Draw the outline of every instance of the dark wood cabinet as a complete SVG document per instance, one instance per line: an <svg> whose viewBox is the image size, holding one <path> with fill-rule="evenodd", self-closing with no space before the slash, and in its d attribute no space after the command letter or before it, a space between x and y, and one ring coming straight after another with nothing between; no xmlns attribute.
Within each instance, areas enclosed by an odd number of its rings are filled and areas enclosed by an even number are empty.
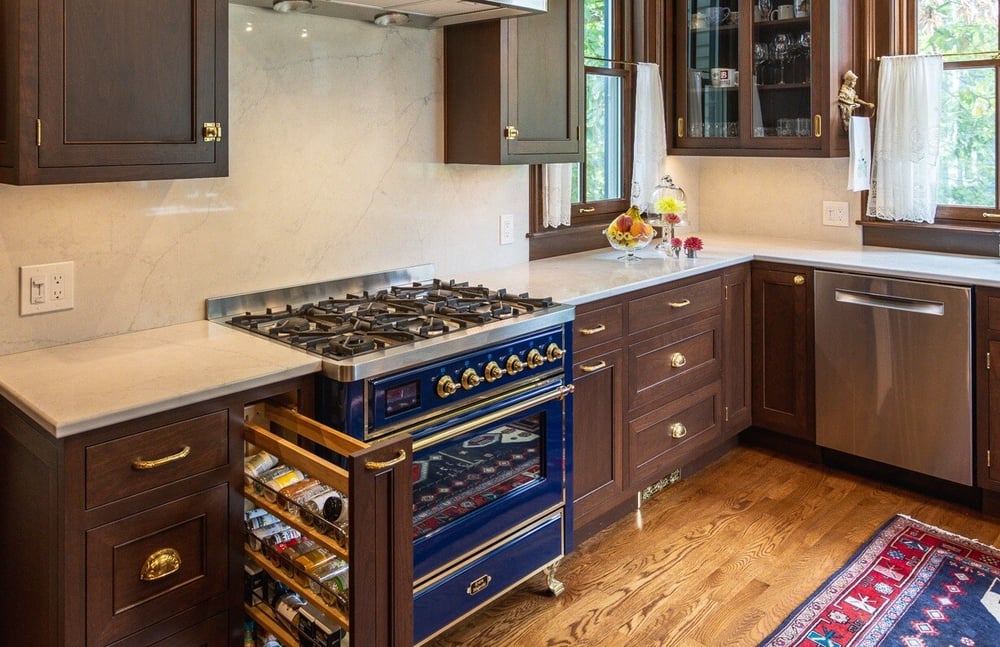
<svg viewBox="0 0 1000 647"><path fill-rule="evenodd" d="M6 0L2 9L3 57L3 100L0 109L0 181L17 184L37 184L223 176L228 173L228 149L224 131L228 107L228 3L223 0L146 0L139 2L95 0Z"/></svg>
<svg viewBox="0 0 1000 647"><path fill-rule="evenodd" d="M582 19L581 0L549 0L547 13L502 20L445 27L445 163L526 164L582 161L583 149L581 134L583 111Z"/></svg>
<svg viewBox="0 0 1000 647"><path fill-rule="evenodd" d="M1000 493L1000 289L976 288L975 295L976 321L974 361L976 386L977 453L976 460L977 484L982 488Z"/></svg>
<svg viewBox="0 0 1000 647"><path fill-rule="evenodd" d="M802 14L771 20L755 20L756 0L719 0L721 22L710 21L705 3L690 1L676 3L667 26L672 54L664 59L675 63L667 69L667 85L673 88L673 102L668 106L669 144L672 152L702 155L826 157L846 156L850 150L836 102L842 73L855 67L856 3L839 0L811 0Z"/></svg>
<svg viewBox="0 0 1000 647"><path fill-rule="evenodd" d="M751 273L752 295L752 419L754 426L815 442L814 339L812 268L788 265L754 262Z"/></svg>
<svg viewBox="0 0 1000 647"><path fill-rule="evenodd" d="M723 273L724 304L722 318L723 398L723 435L732 436L751 426L751 337L750 329L751 301L750 270L748 265L740 265Z"/></svg>

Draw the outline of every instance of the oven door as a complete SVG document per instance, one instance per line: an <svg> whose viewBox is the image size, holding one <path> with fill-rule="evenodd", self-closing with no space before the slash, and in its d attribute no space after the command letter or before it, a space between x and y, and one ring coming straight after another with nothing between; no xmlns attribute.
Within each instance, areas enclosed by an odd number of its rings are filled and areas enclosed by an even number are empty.
<svg viewBox="0 0 1000 647"><path fill-rule="evenodd" d="M417 582L487 547L527 523L565 504L566 464L565 447L566 395L573 390L560 379L546 380L538 388L491 400L469 412L425 430L414 438L413 483L414 577Z"/></svg>

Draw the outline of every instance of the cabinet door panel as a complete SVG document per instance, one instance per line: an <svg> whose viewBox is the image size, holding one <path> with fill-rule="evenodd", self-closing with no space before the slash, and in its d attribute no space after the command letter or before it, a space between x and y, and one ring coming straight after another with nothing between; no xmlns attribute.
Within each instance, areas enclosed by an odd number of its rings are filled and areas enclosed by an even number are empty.
<svg viewBox="0 0 1000 647"><path fill-rule="evenodd" d="M988 422L988 449L990 459L987 463L987 483L979 484L992 489L997 489L995 485L1000 484L1000 340L990 340L988 346L991 359L988 377L988 397L989 401Z"/></svg>
<svg viewBox="0 0 1000 647"><path fill-rule="evenodd" d="M751 419L750 304L750 284L749 271L747 265L724 273L725 299L725 307L723 315L723 412L723 432L728 436L739 432L750 426Z"/></svg>
<svg viewBox="0 0 1000 647"><path fill-rule="evenodd" d="M0 167L9 168L14 166L15 154L16 125L14 119L16 112L16 68L18 37L8 37L17 33L14 28L17 22L16 3L8 0L3 0L0 4L0 34L5 35L0 43Z"/></svg>
<svg viewBox="0 0 1000 647"><path fill-rule="evenodd" d="M222 120L216 102L217 75L216 60L216 0L42 0L39 9L40 116L42 123L42 145L39 150L39 167L125 165L214 162L221 147L202 140L202 124Z"/></svg>

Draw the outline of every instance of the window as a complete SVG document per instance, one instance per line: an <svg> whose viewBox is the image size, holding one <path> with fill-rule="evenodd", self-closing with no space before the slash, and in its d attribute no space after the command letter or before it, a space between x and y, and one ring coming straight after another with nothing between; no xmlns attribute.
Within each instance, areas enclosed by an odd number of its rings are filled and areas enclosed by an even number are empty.
<svg viewBox="0 0 1000 647"><path fill-rule="evenodd" d="M915 49L917 54L940 54L944 56L944 86L942 94L942 117L937 222L984 222L984 214L998 214L997 180L998 134L997 102L1000 62L998 58L1000 3L996 0L908 0L914 4L910 13L915 31ZM992 218L996 225L1000 227L1000 218Z"/></svg>

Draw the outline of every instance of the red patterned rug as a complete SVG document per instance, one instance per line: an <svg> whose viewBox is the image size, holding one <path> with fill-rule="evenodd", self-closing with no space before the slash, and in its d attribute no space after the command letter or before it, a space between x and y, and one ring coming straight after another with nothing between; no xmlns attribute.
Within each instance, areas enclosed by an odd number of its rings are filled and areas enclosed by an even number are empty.
<svg viewBox="0 0 1000 647"><path fill-rule="evenodd" d="M794 612L760 645L770 647L802 646L809 647L933 647L1000 647L1000 549L947 532L899 514L892 519L810 598Z"/></svg>

